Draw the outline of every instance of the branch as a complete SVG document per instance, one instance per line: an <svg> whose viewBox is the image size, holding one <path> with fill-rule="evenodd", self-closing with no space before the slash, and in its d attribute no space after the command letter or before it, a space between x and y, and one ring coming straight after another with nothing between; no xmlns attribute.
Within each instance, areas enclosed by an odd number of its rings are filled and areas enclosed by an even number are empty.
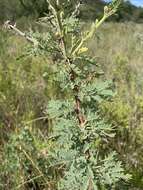
<svg viewBox="0 0 143 190"><path fill-rule="evenodd" d="M38 45L39 43L37 40L28 36L23 32L16 27L16 24L12 25L9 20L4 23L4 28L9 29L7 30L12 30L13 31L20 36L24 37L27 41L33 44L34 44L34 46Z"/></svg>
<svg viewBox="0 0 143 190"><path fill-rule="evenodd" d="M79 2L75 8L75 10L72 14L71 16L74 17L78 14L80 5L81 5L81 4L80 0Z"/></svg>
<svg viewBox="0 0 143 190"><path fill-rule="evenodd" d="M76 48L73 47L73 50L71 52L72 56L74 57L77 52L78 54L78 52L85 42L91 38L92 38L96 31L105 21L106 20L112 15L115 13L116 13L117 10L123 0L112 0L112 1L109 5L104 7L104 12L103 16L100 20L96 19L95 24L94 22L91 26L91 29L89 31L81 40L81 41L78 46L76 44L75 46Z"/></svg>

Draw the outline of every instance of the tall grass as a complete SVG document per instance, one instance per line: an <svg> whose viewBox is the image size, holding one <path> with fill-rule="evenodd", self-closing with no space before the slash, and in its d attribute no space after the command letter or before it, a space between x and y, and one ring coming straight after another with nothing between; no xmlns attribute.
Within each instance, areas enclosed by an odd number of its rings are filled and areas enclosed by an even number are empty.
<svg viewBox="0 0 143 190"><path fill-rule="evenodd" d="M117 149L128 170L133 173L133 184L128 188L131 189L134 184L137 188L141 189L143 188L142 177L142 166L143 162L142 158L143 156L140 152L142 148L142 140L143 136L142 132L143 122L143 69L142 65L143 63L143 55L142 51L143 47L143 24L127 23L106 23L98 32L94 39L89 44L90 53L94 56L101 62L106 75L106 76L112 80L118 92L113 102L108 104L106 103L102 106L108 119L113 122L113 124L117 126L118 133L116 137L113 142L113 146Z"/></svg>

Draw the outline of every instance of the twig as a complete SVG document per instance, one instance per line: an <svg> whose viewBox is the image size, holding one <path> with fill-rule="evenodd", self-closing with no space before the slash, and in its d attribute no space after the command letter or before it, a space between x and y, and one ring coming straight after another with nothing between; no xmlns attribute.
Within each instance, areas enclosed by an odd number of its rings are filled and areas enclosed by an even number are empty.
<svg viewBox="0 0 143 190"><path fill-rule="evenodd" d="M72 14L72 17L74 17L78 14L80 5L81 5L81 2L79 2L75 8L75 10Z"/></svg>
<svg viewBox="0 0 143 190"><path fill-rule="evenodd" d="M25 181L17 186L16 189L19 189L26 184L31 182L36 179L42 177L42 173L41 175L39 175L30 179L26 181Z"/></svg>
<svg viewBox="0 0 143 190"><path fill-rule="evenodd" d="M41 117L28 121L24 122L26 121L22 122L25 124L30 124L34 122L46 119L48 119L48 116L45 116Z"/></svg>
<svg viewBox="0 0 143 190"><path fill-rule="evenodd" d="M46 183L47 183L47 181L44 176L44 175L37 165L35 163L33 160L24 149L23 147L22 149L21 149L24 154L26 157L32 164L39 173L43 178Z"/></svg>
<svg viewBox="0 0 143 190"><path fill-rule="evenodd" d="M27 34L23 32L16 27L16 24L12 25L9 20L4 23L4 28L11 30L12 30L17 34L25 38L26 40L35 45L38 45L39 43L37 40L26 35Z"/></svg>

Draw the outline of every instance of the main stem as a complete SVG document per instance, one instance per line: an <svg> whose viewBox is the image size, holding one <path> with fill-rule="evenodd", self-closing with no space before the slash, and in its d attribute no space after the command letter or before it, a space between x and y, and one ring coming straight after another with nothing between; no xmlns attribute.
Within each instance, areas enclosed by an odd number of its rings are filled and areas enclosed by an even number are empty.
<svg viewBox="0 0 143 190"><path fill-rule="evenodd" d="M75 110L77 117L80 127L83 127L86 122L86 120L85 116L82 112L81 101L79 97L79 85L78 87L75 83L76 75L75 73L71 68L70 75L70 79L72 83L73 81L74 85L73 92L74 93L75 105ZM71 61L70 65L72 63Z"/></svg>
<svg viewBox="0 0 143 190"><path fill-rule="evenodd" d="M73 91L74 95L75 103L75 110L76 114L80 127L80 128L84 126L86 120L84 114L82 112L81 99L80 101L79 94L79 85L78 87L75 83L76 77L76 75L74 71L71 67L72 61L68 56L67 54L66 45L65 36L62 23L62 20L59 12L56 12L56 17L58 25L60 36L61 34L61 44L63 52L63 55L65 59L65 63L68 64L68 65L70 69L69 74L70 80L74 85Z"/></svg>

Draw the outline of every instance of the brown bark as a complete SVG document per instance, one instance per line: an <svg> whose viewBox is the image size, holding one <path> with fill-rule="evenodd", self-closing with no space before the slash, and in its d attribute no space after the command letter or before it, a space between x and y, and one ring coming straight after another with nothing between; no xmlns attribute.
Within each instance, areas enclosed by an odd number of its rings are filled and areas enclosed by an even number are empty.
<svg viewBox="0 0 143 190"><path fill-rule="evenodd" d="M75 110L77 117L80 127L83 127L85 125L86 121L85 116L82 112L81 100L80 99L78 93L79 95L79 86L75 85L73 89L75 101ZM71 69L70 78L71 82L75 83L75 80L76 76L75 72Z"/></svg>

